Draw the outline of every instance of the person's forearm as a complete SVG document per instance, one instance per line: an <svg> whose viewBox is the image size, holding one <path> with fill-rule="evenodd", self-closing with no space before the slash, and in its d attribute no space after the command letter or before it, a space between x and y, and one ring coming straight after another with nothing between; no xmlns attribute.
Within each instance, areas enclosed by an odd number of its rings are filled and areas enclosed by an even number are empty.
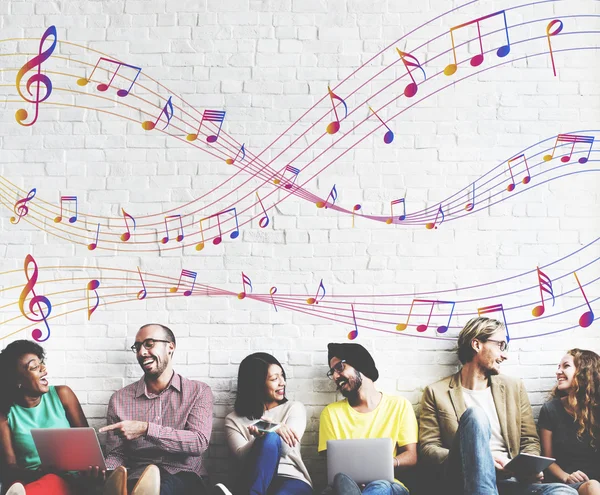
<svg viewBox="0 0 600 495"><path fill-rule="evenodd" d="M406 451L396 456L394 462L394 466L395 470L403 471L407 469L416 465L417 461L417 457L415 453L410 452Z"/></svg>
<svg viewBox="0 0 600 495"><path fill-rule="evenodd" d="M570 474L566 472L556 463L553 463L547 468L551 475L560 481L564 483Z"/></svg>

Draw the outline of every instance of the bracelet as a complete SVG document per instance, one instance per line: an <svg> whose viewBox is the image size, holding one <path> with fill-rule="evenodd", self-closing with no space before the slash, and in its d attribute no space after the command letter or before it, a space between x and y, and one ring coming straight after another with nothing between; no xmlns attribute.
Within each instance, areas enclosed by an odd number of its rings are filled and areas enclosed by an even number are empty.
<svg viewBox="0 0 600 495"><path fill-rule="evenodd" d="M395 456L393 459L393 467L396 468L399 466L397 462L398 460Z"/></svg>

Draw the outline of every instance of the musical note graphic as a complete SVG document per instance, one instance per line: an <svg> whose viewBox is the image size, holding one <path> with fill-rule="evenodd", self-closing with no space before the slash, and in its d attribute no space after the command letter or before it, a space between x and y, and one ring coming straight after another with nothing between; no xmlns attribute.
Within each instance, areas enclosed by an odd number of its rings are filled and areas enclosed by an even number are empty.
<svg viewBox="0 0 600 495"><path fill-rule="evenodd" d="M389 144L393 141L394 137L394 133L393 132L389 127L369 105L368 107L378 119L388 130L385 134L383 139L385 144Z"/></svg>
<svg viewBox="0 0 600 495"><path fill-rule="evenodd" d="M172 293L176 293L179 289L183 277L190 278L192 281L192 285L190 289L184 291L183 295L187 297L191 295L193 291L196 282L197 272L190 271L185 269L182 269L178 283L176 287L172 287L168 290Z"/></svg>
<svg viewBox="0 0 600 495"><path fill-rule="evenodd" d="M552 297L553 307L555 303L555 297L553 293L552 284L550 277L549 277L537 267L538 282L540 290L541 304L537 306L532 310L532 314L534 317L538 317L544 314L545 310L545 303L543 294L544 292L548 293Z"/></svg>
<svg viewBox="0 0 600 495"><path fill-rule="evenodd" d="M272 302L276 312L278 312L276 304L275 305L274 295L277 291L277 287L274 286L270 288L269 292L271 296Z"/></svg>
<svg viewBox="0 0 600 495"><path fill-rule="evenodd" d="M137 268L142 285L142 289L138 292L137 297L138 300L142 300L146 298L147 294L146 288L141 272L139 267L137 267Z"/></svg>
<svg viewBox="0 0 600 495"><path fill-rule="evenodd" d="M75 223L77 220L78 201L77 196L61 196L60 201L60 212L59 216L55 217L54 222L58 223L62 222L63 216L63 204L66 203L70 204L74 202L74 215L68 218L69 223ZM64 208L68 211L70 209Z"/></svg>
<svg viewBox="0 0 600 495"><path fill-rule="evenodd" d="M396 48L397 51L401 58L402 62L403 62L408 74L412 81L412 83L410 83L406 86L404 91L404 95L409 98L413 97L418 91L418 86L409 68L410 67L419 68L422 72L425 80L427 79L426 74L420 63L416 57L410 54L403 52ZM407 62L407 58L412 59Z"/></svg>
<svg viewBox="0 0 600 495"><path fill-rule="evenodd" d="M482 42L480 22L490 18L501 14L503 17L507 44L500 47L496 53L498 57L502 58L509 54L510 50L510 44L506 19L506 14L504 10L502 10L470 21L456 26L450 29L451 38L454 63L449 64L444 70L444 73L447 77L453 75L457 70L457 61L454 37L454 31L466 26L476 23L477 25L480 53L471 58L470 63L471 66L476 67L480 65L484 60L484 56Z"/></svg>
<svg viewBox="0 0 600 495"><path fill-rule="evenodd" d="M167 128L174 113L174 110L172 102L172 96L170 96L167 102L156 119L155 122L147 121L142 122L142 129L149 131L154 129L161 118L164 113L166 119L166 123L162 130L164 130Z"/></svg>
<svg viewBox="0 0 600 495"><path fill-rule="evenodd" d="M323 284L323 280L322 278L316 294L314 298L308 298L306 303L310 305L314 304L318 304L318 301L323 299L326 293L325 288ZM320 298L319 297L319 293L322 289L322 294Z"/></svg>
<svg viewBox="0 0 600 495"><path fill-rule="evenodd" d="M205 244L204 234L202 224L203 221L209 220L213 218L217 219L219 234L212 241L214 245L219 245L222 241L222 234L220 220L220 216L233 212L235 220L236 225L236 229L230 233L230 239L236 239L239 235L239 225L237 215L237 211L235 207L232 208L228 209L201 219L200 222L200 233L202 237L202 241L196 245L196 250L200 251L204 248Z"/></svg>
<svg viewBox="0 0 600 495"><path fill-rule="evenodd" d="M432 222L426 223L425 227L430 230L435 228L436 230L438 227L438 225L441 225L444 221L445 216L441 205L440 205L434 221L435 222ZM436 225L440 212L442 216L441 222L437 225Z"/></svg>
<svg viewBox="0 0 600 495"><path fill-rule="evenodd" d="M424 332L428 329L433 312L434 306L436 304L450 304L452 305L447 324L438 326L436 330L438 334L445 333L449 328L455 305L455 301L443 301L437 300L417 299L413 299L409 311L407 319L405 323L400 323L396 326L396 330L400 331L404 331L408 326L415 304L423 304L430 305L430 310L426 324L417 325L416 330L419 332Z"/></svg>
<svg viewBox="0 0 600 495"><path fill-rule="evenodd" d="M25 257L24 266L24 270L27 281L19 297L19 308L24 317L33 322L44 322L48 333L43 337L43 332L37 328L32 331L32 338L38 342L45 342L50 336L50 328L47 319L51 313L52 305L47 297L40 295L36 295L34 288L38 278L38 268L35 259L29 254ZM31 315L27 314L24 308L25 300L30 292L33 296L29 303L29 311ZM31 263L33 266L33 272L30 278L28 270ZM42 307L41 304L45 305L46 313ZM36 305L39 313L35 309Z"/></svg>
<svg viewBox="0 0 600 495"><path fill-rule="evenodd" d="M91 316L98 307L100 302L98 293L96 289L100 286L100 282L97 280L91 280L87 285L87 302L88 318L88 322L91 318ZM94 307L90 308L90 291L94 291L96 297L96 301Z"/></svg>
<svg viewBox="0 0 600 495"><path fill-rule="evenodd" d="M572 143L572 147L568 155L561 157L561 162L568 163L572 156L576 144L582 143L583 144L589 144L589 148L587 157L582 157L578 159L579 164L584 164L588 161L595 138L592 136L588 136L564 134L559 134L557 137L552 154L543 156L543 161L550 161L554 156L558 143Z"/></svg>
<svg viewBox="0 0 600 495"><path fill-rule="evenodd" d="M130 238L131 237L131 233L128 222L127 221L128 217L133 223L133 230L135 233L136 226L136 222L134 217L127 213L126 213L124 209L122 207L122 212L124 219L127 231L127 232L123 233L120 237L123 242L127 242Z"/></svg>
<svg viewBox="0 0 600 495"><path fill-rule="evenodd" d="M343 99L332 92L328 85L328 90L332 105L335 116L335 121L334 121L327 125L326 130L327 134L334 134L338 132L340 128L340 120L336 108L336 106L333 100L336 99L342 103L344 107L345 111L344 118L347 118L348 110L346 102Z"/></svg>
<svg viewBox="0 0 600 495"><path fill-rule="evenodd" d="M507 161L512 183L508 185L506 189L508 192L512 192L516 186L512 170L511 163L521 158L523 158L524 163L527 171L527 175L523 178L522 183L527 185L530 181L530 172L528 167L527 160L524 154L521 154Z"/></svg>
<svg viewBox="0 0 600 495"><path fill-rule="evenodd" d="M328 196L325 201L326 202L318 201L316 204L317 208L323 208L323 207L327 208L327 202L331 196L332 200L332 206L335 205L336 200L338 196L338 195L335 183Z"/></svg>
<svg viewBox="0 0 600 495"><path fill-rule="evenodd" d="M583 328L587 328L593 323L594 319L594 314L592 310L591 306L583 289L575 271L574 274L578 285L581 291L587 305L590 310L582 314L579 320L579 325Z"/></svg>
<svg viewBox="0 0 600 495"><path fill-rule="evenodd" d="M216 135L211 135L207 136L206 140L208 143L212 143L216 142L219 136L226 113L225 111L209 110L204 110L202 118L197 131L195 134L188 134L186 138L189 141L195 141L198 137L201 128L204 121L211 122L215 122L219 123L219 127L218 131Z"/></svg>
<svg viewBox="0 0 600 495"><path fill-rule="evenodd" d="M88 249L91 251L95 250L97 247L98 243L99 233L100 223L98 223L97 226L96 238L94 242L89 244L88 245Z"/></svg>
<svg viewBox="0 0 600 495"><path fill-rule="evenodd" d="M295 182L300 172L300 170L290 165L287 165L284 170L284 173L285 174L285 172L291 172L294 176L292 182L287 181L285 185L283 186L287 189L290 189ZM273 180L273 183L277 185L281 183L280 179L277 178ZM285 180L285 175L283 177Z"/></svg>
<svg viewBox="0 0 600 495"><path fill-rule="evenodd" d="M465 206L465 210L469 212L472 211L475 205L475 183L473 183L472 186L472 202L467 202L467 204ZM469 196L467 196L467 200L469 200Z"/></svg>
<svg viewBox="0 0 600 495"><path fill-rule="evenodd" d="M353 206L352 217L352 228L354 228L355 224L355 213L360 210L361 210L362 206L359 204L357 204Z"/></svg>
<svg viewBox="0 0 600 495"><path fill-rule="evenodd" d="M243 291L237 295L238 299L244 299L246 296L246 286L249 286L250 290L251 293L253 289L251 281L249 277L242 272L242 279Z"/></svg>
<svg viewBox="0 0 600 495"><path fill-rule="evenodd" d="M563 24L561 20L555 19L548 24L546 28L546 32L552 64L554 76L557 76L556 71L551 41L551 36L555 36L559 34L563 28ZM560 24L559 25L556 30L552 32L551 30L556 24Z"/></svg>
<svg viewBox="0 0 600 495"><path fill-rule="evenodd" d="M18 71L16 79L16 88L21 98L27 102L35 105L35 113L32 121L28 123L23 123L29 116L27 109L18 109L15 114L16 122L22 126L31 126L36 122L39 114L39 104L47 100L50 96L52 92L52 82L48 76L41 73L41 65L51 56L57 45L57 34L55 26L50 26L44 33L39 43L38 55L34 56L31 60L25 63L22 68ZM37 73L29 77L26 83L26 87L27 91L32 98L25 96L21 90L21 80L28 71L37 66ZM54 38L50 47L46 50L42 51L44 43L51 35ZM43 85L45 90L43 97L40 97L40 86ZM35 98L31 90L31 85L36 85Z"/></svg>
<svg viewBox="0 0 600 495"><path fill-rule="evenodd" d="M403 208L403 213L397 218L401 221L405 220L406 216L406 205L405 198L399 198L401 199L392 200L390 203L391 213L390 217L386 221L387 224L391 224L393 221L394 214L393 209L394 209L394 205L399 204L401 204Z"/></svg>
<svg viewBox="0 0 600 495"><path fill-rule="evenodd" d="M177 242L181 242L184 238L184 232L183 228L181 214L173 215L166 216L164 220L165 226L166 235L162 238L161 243L166 245L169 241L169 233L168 222L171 220L179 220L179 227L178 234L176 238Z"/></svg>
<svg viewBox="0 0 600 495"><path fill-rule="evenodd" d="M135 76L132 81L128 89L121 89L117 90L117 96L122 97L128 96L142 70L141 68L114 60L103 57L100 57L88 78L79 78L76 83L80 86L86 86L91 81L94 74L101 62L106 62L110 64L114 64L117 66L112 75L108 83L99 83L97 86L97 90L101 92L107 91L111 86L115 78L121 67L125 67L131 69L136 72Z"/></svg>
<svg viewBox="0 0 600 495"><path fill-rule="evenodd" d="M351 304L352 313L355 329L350 332L349 332L347 336L349 340L355 340L358 336L358 330L355 313L353 304Z"/></svg>
<svg viewBox="0 0 600 495"><path fill-rule="evenodd" d="M265 215L265 216L260 218L259 221L259 227L262 228L266 228L269 224L270 219L258 194L256 191L256 195Z"/></svg>
<svg viewBox="0 0 600 495"><path fill-rule="evenodd" d="M488 306L478 308L478 316L479 316L500 311L502 313L503 321L505 326L506 332L506 339L507 345L510 341L510 336L508 326L506 320L504 309L502 304L495 304Z"/></svg>
<svg viewBox="0 0 600 495"><path fill-rule="evenodd" d="M234 159L228 158L226 159L226 163L230 165L232 165L237 159L240 153L242 154L242 159L241 157L240 161L243 161L246 155L245 150L244 144L243 143L240 149Z"/></svg>
<svg viewBox="0 0 600 495"><path fill-rule="evenodd" d="M17 201L14 206L14 211L17 217L11 217L9 221L13 224L18 224L21 218L27 215L29 210L26 203L30 201L35 197L36 193L36 188L32 188L28 193L26 197Z"/></svg>

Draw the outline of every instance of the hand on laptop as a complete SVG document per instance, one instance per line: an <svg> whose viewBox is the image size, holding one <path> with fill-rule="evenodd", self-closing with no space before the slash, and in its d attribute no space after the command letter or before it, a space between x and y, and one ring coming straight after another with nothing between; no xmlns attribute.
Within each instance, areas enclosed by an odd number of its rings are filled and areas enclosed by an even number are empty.
<svg viewBox="0 0 600 495"><path fill-rule="evenodd" d="M114 431L119 436L127 440L134 440L147 434L149 424L146 422L131 420L126 420L114 424L103 427L98 430L100 432Z"/></svg>

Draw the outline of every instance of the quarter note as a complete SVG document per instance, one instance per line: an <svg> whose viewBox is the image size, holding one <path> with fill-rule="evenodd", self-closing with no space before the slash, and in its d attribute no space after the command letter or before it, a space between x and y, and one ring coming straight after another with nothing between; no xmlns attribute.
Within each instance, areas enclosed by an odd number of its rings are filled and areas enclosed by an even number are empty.
<svg viewBox="0 0 600 495"><path fill-rule="evenodd" d="M242 272L242 281L243 291L237 295L238 299L244 299L246 296L246 286L250 287L250 292L252 292L252 284L250 278Z"/></svg>
<svg viewBox="0 0 600 495"><path fill-rule="evenodd" d="M137 297L138 300L142 300L146 298L147 294L147 293L144 281L139 267L137 267L137 268L142 286L142 289L138 292Z"/></svg>
<svg viewBox="0 0 600 495"><path fill-rule="evenodd" d="M230 234L230 239L236 239L239 235L239 225L237 215L237 211L235 207L222 211L213 215L200 219L200 232L202 239L202 241L196 245L196 250L200 251L204 248L205 244L204 234L203 229L202 222L215 218L217 219L217 222L219 233L213 240L213 244L216 245L220 244L222 241L222 233L221 229L220 216L226 214L233 213L236 225L236 228Z"/></svg>
<svg viewBox="0 0 600 495"><path fill-rule="evenodd" d="M472 211L475 205L475 183L473 183L472 186L472 202L467 202L467 204L465 206L465 210L469 212ZM467 200L469 200L469 196L468 195Z"/></svg>
<svg viewBox="0 0 600 495"><path fill-rule="evenodd" d="M404 91L404 95L409 98L413 97L418 91L418 86L409 68L410 67L418 68L422 71L425 81L426 79L426 74L420 63L417 58L410 54L403 52L396 48L397 51L400 56L403 63L412 82L406 86ZM406 61L407 58L411 60Z"/></svg>
<svg viewBox="0 0 600 495"><path fill-rule="evenodd" d="M323 284L323 279L321 279L318 289L314 298L308 298L307 300L307 304L311 305L316 304L318 304L319 301L323 299L326 293L326 292L325 288ZM319 299L319 293L322 292L322 294Z"/></svg>
<svg viewBox="0 0 600 495"><path fill-rule="evenodd" d="M482 42L480 22L498 15L503 15L505 33L506 35L506 45L501 46L497 51L497 57L504 57L510 53L510 44L506 19L506 14L504 10L502 10L470 21L456 26L450 29L452 48L454 63L449 64L444 70L444 75L451 76L457 71L457 61L454 37L454 31L466 26L476 23L477 27L480 53L471 58L470 63L471 66L476 67L480 65L484 60L484 56Z"/></svg>
<svg viewBox="0 0 600 495"><path fill-rule="evenodd" d="M164 130L169 126L170 121L174 114L174 108L172 102L172 96L170 96L167 102L154 122L146 121L142 122L142 129L149 131L154 129L158 123L164 113L166 120L166 122L162 130Z"/></svg>
<svg viewBox="0 0 600 495"><path fill-rule="evenodd" d="M550 277L549 277L537 267L538 282L540 291L541 304L537 306L532 310L532 314L534 317L538 317L544 314L545 310L545 303L543 294L544 292L548 293L552 297L553 307L555 303L555 297L553 293L552 284Z"/></svg>
<svg viewBox="0 0 600 495"><path fill-rule="evenodd" d="M16 88L21 98L27 102L35 105L35 113L31 122L23 123L28 117L28 111L25 109L18 109L15 114L16 122L22 126L32 126L37 120L39 112L39 104L47 100L50 96L52 92L52 80L46 75L41 73L41 64L50 58L56 47L57 43L57 34L55 26L50 26L44 33L41 38L37 55L23 65L23 67L18 71L16 79ZM21 81L27 72L37 66L37 73L29 77L26 84L27 91L31 98L24 95L21 89ZM42 51L44 44L51 35L54 38L49 48ZM40 97L40 88L42 84L46 93ZM36 91L34 96L31 91L32 85L35 85Z"/></svg>
<svg viewBox="0 0 600 495"><path fill-rule="evenodd" d="M189 141L195 141L198 137L201 128L204 121L210 122L214 122L219 123L219 127L218 131L216 135L211 135L207 136L206 140L208 143L212 143L216 142L219 136L226 113L225 111L209 110L205 110L204 112L197 131L195 134L188 134L186 138Z"/></svg>
<svg viewBox="0 0 600 495"><path fill-rule="evenodd" d="M235 158L234 159L228 158L226 159L226 163L230 165L232 165L237 159L241 152L242 156L240 160L241 161L243 161L246 155L244 145L243 143Z"/></svg>
<svg viewBox="0 0 600 495"><path fill-rule="evenodd" d="M29 254L25 257L24 264L24 270L27 281L20 295L18 304L21 312L24 317L33 322L44 322L47 332L46 336L42 338L43 332L37 328L32 331L32 338L38 342L45 342L50 336L50 328L47 320L50 315L52 307L50 300L46 296L40 295L36 295L34 288L37 281L39 272L37 264L33 257ZM27 314L24 307L25 301L30 292L33 296L29 303L29 311L31 315ZM33 265L33 272L31 278L29 275L29 265ZM44 304L46 312L42 307L42 304ZM34 309L37 305L38 312Z"/></svg>
<svg viewBox="0 0 600 495"><path fill-rule="evenodd" d="M527 171L527 175L523 178L522 183L527 185L530 181L530 172L528 167L527 160L524 154L521 154L511 159L507 162L509 170L511 177L511 183L507 187L507 192L512 192L515 188L516 184L515 183L514 176L512 170L511 163L516 161L522 157Z"/></svg>
<svg viewBox="0 0 600 495"><path fill-rule="evenodd" d="M64 203L67 203L69 206L74 203L74 212L68 208L64 209L74 214L68 218L69 223L75 223L77 220L78 201L77 196L61 196L60 201L60 212L59 216L55 217L54 222L58 223L62 222L63 216L63 209Z"/></svg>
<svg viewBox="0 0 600 495"><path fill-rule="evenodd" d="M399 198L401 199L392 200L390 203L391 213L390 217L386 221L387 224L391 224L393 221L394 214L393 209L394 209L394 205L399 204L401 204L403 209L403 213L398 217L399 221L402 221L406 219L406 207L405 198Z"/></svg>
<svg viewBox="0 0 600 495"><path fill-rule="evenodd" d="M184 231L182 223L182 219L180 214L175 215L170 215L165 217L164 221L165 225L165 229L166 235L162 238L161 243L166 245L169 241L169 231L168 222L171 220L179 220L179 227L178 234L176 238L177 242L181 242L184 238Z"/></svg>
<svg viewBox="0 0 600 495"><path fill-rule="evenodd" d="M269 292L271 296L272 302L276 312L278 311L277 308L276 303L275 305L274 295L277 291L277 287L274 286L270 288Z"/></svg>
<svg viewBox="0 0 600 495"><path fill-rule="evenodd" d="M88 250L92 251L96 249L98 244L99 233L100 223L97 224L97 229L95 241L89 244L88 245Z"/></svg>
<svg viewBox="0 0 600 495"><path fill-rule="evenodd" d="M335 102L334 104L334 99L340 101L343 105L345 110L345 114L343 118L347 118L348 111L347 104L343 99L332 92L328 85L328 90L332 105L335 116L335 121L334 121L327 125L326 130L327 134L334 134L338 132L340 128L340 120L337 112Z"/></svg>
<svg viewBox="0 0 600 495"><path fill-rule="evenodd" d="M355 329L348 333L348 336L347 336L349 340L355 340L358 336L358 330L356 318L353 304L351 304L352 314Z"/></svg>
<svg viewBox="0 0 600 495"><path fill-rule="evenodd" d="M504 309L502 304L496 304L487 306L478 308L478 316L485 314L493 313L498 311L502 313L503 321L505 326L506 332L506 339L507 345L510 341L510 336L508 326L506 320Z"/></svg>
<svg viewBox="0 0 600 495"><path fill-rule="evenodd" d="M9 221L13 224L18 224L21 218L27 215L29 210L28 211L27 202L31 201L36 195L36 188L32 188L29 192L26 197L17 201L14 206L14 211L17 217L11 217Z"/></svg>
<svg viewBox="0 0 600 495"><path fill-rule="evenodd" d="M359 204L357 204L353 206L352 217L352 228L354 228L355 224L355 213L360 210L361 210L362 206Z"/></svg>
<svg viewBox="0 0 600 495"><path fill-rule="evenodd" d="M393 132L389 127L369 105L368 107L378 119L388 130L385 134L383 140L385 144L389 144L393 141L394 137L394 133Z"/></svg>
<svg viewBox="0 0 600 495"><path fill-rule="evenodd" d="M91 316L98 307L100 302L98 293L96 289L100 286L100 282L97 280L91 280L87 285L87 302L88 322L91 318ZM93 307L90 307L90 292L93 291L96 297L96 301Z"/></svg>
<svg viewBox="0 0 600 495"><path fill-rule="evenodd" d="M184 291L183 295L187 297L192 294L194 288L197 275L197 272L190 271L185 269L182 269L178 283L176 287L172 287L169 289L171 293L175 293L178 291L182 281L183 276L192 280L192 285L190 289Z"/></svg>
<svg viewBox="0 0 600 495"><path fill-rule="evenodd" d="M256 191L256 195L259 202L263 211L265 216L260 218L259 221L259 227L262 228L266 228L269 224L270 219L258 194Z"/></svg>
<svg viewBox="0 0 600 495"><path fill-rule="evenodd" d="M559 143L571 143L572 147L568 155L561 157L561 162L566 163L570 161L576 144L589 144L589 148L587 157L582 157L578 159L579 164L584 164L588 161L595 138L593 136L589 136L565 134L559 134L556 139L552 154L543 156L543 161L549 161L553 158L556 148Z"/></svg>
<svg viewBox="0 0 600 495"><path fill-rule="evenodd" d="M132 81L128 89L121 89L117 90L117 96L122 97L128 96L136 81L142 69L138 67L103 57L100 57L90 75L88 78L81 78L76 81L79 86L86 86L91 81L94 74L99 65L102 62L117 65L108 83L99 83L97 86L97 90L101 92L107 91L111 86L115 78L121 67L125 67L131 69L136 72L135 76Z"/></svg>
<svg viewBox="0 0 600 495"><path fill-rule="evenodd" d="M556 71L551 41L551 36L555 36L559 34L563 28L563 24L561 20L555 19L548 24L546 28L546 32L552 64L554 76L556 76ZM551 31L553 27L558 24L560 24L555 31Z"/></svg>
<svg viewBox="0 0 600 495"><path fill-rule="evenodd" d="M131 233L128 222L127 221L128 218L132 221L133 225L133 230L135 233L136 226L136 222L134 217L127 213L126 213L124 209L122 207L122 212L124 219L127 231L120 236L120 237L123 242L127 242L130 238L131 237Z"/></svg>
<svg viewBox="0 0 600 495"><path fill-rule="evenodd" d="M576 272L574 272L575 277L578 285L581 291L587 305L590 310L582 314L579 320L579 325L583 328L587 328L593 323L594 319L594 314L592 310L591 306L583 289L577 276Z"/></svg>
<svg viewBox="0 0 600 495"><path fill-rule="evenodd" d="M436 229L437 229L439 224L440 226L444 221L445 216L441 205L440 205L435 218L434 222L430 222L426 223L425 227L430 230L435 228ZM440 212L442 216L441 222L437 225L436 225Z"/></svg>
<svg viewBox="0 0 600 495"><path fill-rule="evenodd" d="M325 201L326 202L320 201L319 200L316 204L317 208L323 208L323 207L327 208L327 202L331 196L332 200L332 206L335 205L338 195L336 187L336 185L334 184L328 196Z"/></svg>
<svg viewBox="0 0 600 495"><path fill-rule="evenodd" d="M403 331L408 328L408 326L415 304L421 304L430 305L430 309L426 324L417 325L416 330L419 332L425 332L429 327L435 304L450 304L452 305L446 325L440 325L436 328L437 333L445 333L449 328L455 305L455 301L426 300L428 299L413 299L409 311L406 322L404 323L400 323L396 326L396 330Z"/></svg>

